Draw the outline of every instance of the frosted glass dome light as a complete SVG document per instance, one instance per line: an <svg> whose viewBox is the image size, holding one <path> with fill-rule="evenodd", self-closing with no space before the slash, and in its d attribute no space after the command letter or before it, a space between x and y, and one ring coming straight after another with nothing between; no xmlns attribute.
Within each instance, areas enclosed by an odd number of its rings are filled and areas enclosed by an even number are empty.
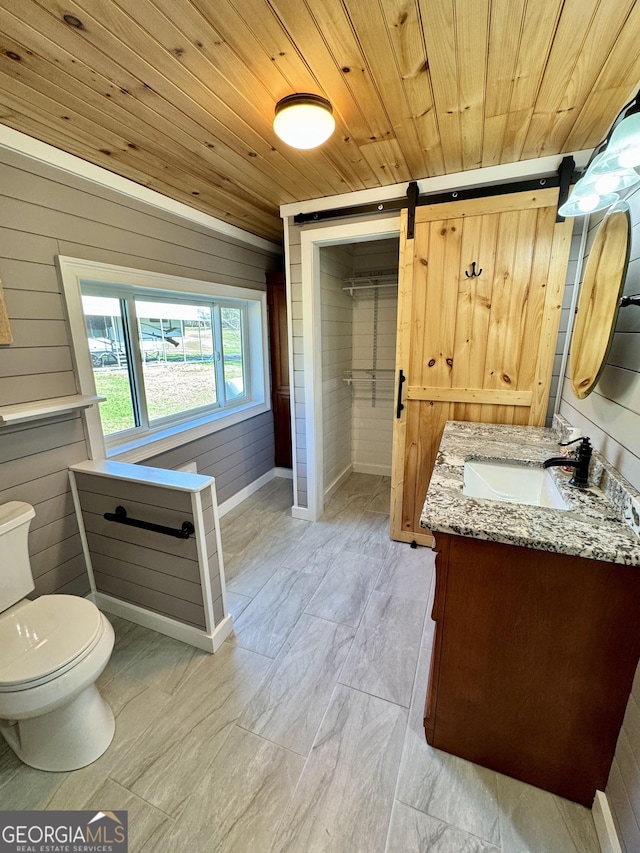
<svg viewBox="0 0 640 853"><path fill-rule="evenodd" d="M583 216L588 213L607 208L619 200L619 195L614 192L600 194L595 188L593 180L584 175L576 184L568 199L558 210L559 216L568 217Z"/></svg>
<svg viewBox="0 0 640 853"><path fill-rule="evenodd" d="M640 113L634 113L624 118L614 130L608 143L601 162L598 167L597 172L603 172L618 169L629 169L640 165Z"/></svg>
<svg viewBox="0 0 640 853"><path fill-rule="evenodd" d="M635 169L614 165L607 165L607 152L603 151L595 157L589 166L583 180L593 186L596 192L602 195L608 193L627 189L640 181L640 176Z"/></svg>
<svg viewBox="0 0 640 853"><path fill-rule="evenodd" d="M597 209L600 199L600 195L597 193L592 193L578 198L578 208L584 212L591 212Z"/></svg>
<svg viewBox="0 0 640 853"><path fill-rule="evenodd" d="M276 105L274 123L274 129L279 138L292 147L300 149L311 149L320 145L330 137L335 128L335 121L333 117L331 104L328 100L320 96L312 94L294 94L281 99Z"/></svg>

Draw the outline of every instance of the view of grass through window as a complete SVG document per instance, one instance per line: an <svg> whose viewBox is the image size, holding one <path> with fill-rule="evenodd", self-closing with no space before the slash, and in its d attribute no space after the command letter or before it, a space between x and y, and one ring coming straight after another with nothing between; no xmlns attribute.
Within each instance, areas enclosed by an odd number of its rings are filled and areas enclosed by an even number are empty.
<svg viewBox="0 0 640 853"><path fill-rule="evenodd" d="M138 335L143 361L143 372L149 422L203 406L212 405L217 402L215 360L211 310L208 306L136 301L136 312L138 316Z"/></svg>
<svg viewBox="0 0 640 853"><path fill-rule="evenodd" d="M224 398L230 402L245 395L243 347L242 308L224 307L220 308L221 344L216 348L212 308L208 305L136 300L135 305L138 319L137 340L141 358L148 424L206 406L219 404L223 395L218 392L218 381L224 380ZM126 325L125 299L83 295L83 301L97 393L107 398L100 408L104 434L111 435L137 426L134 403L136 395L124 329ZM139 410L144 411L144 402L138 394ZM222 359L222 374L218 380L218 362Z"/></svg>

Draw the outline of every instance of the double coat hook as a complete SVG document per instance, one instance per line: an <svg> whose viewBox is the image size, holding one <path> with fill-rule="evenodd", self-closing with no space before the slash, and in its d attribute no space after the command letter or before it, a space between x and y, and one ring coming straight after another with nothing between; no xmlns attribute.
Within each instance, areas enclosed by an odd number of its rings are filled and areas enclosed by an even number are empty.
<svg viewBox="0 0 640 853"><path fill-rule="evenodd" d="M471 278L478 277L480 276L483 270L481 269L480 268L477 272L476 269L476 262L474 261L471 266L472 268L471 274L465 270L465 274L467 278Z"/></svg>

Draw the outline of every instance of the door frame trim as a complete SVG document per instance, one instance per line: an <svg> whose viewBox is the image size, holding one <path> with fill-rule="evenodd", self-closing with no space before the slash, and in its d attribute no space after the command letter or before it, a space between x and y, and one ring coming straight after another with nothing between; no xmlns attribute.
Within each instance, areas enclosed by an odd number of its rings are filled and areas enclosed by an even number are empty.
<svg viewBox="0 0 640 853"><path fill-rule="evenodd" d="M324 510L323 440L322 371L320 276L320 249L327 246L393 238L400 235L400 214L395 212L384 216L377 216L373 219L314 228L306 228L301 231L301 267L302 289L303 335L304 393L308 502L306 518L316 521ZM294 351L291 340L290 351Z"/></svg>

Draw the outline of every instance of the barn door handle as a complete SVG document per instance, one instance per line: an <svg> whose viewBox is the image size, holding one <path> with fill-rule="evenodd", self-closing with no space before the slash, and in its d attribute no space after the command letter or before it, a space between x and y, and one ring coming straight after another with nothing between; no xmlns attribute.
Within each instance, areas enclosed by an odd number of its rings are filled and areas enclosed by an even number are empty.
<svg viewBox="0 0 640 853"><path fill-rule="evenodd" d="M399 370L398 381L398 390L397 401L396 418L399 419L401 418L401 413L404 408L404 404L402 402L402 386L405 381L405 377L402 370Z"/></svg>

